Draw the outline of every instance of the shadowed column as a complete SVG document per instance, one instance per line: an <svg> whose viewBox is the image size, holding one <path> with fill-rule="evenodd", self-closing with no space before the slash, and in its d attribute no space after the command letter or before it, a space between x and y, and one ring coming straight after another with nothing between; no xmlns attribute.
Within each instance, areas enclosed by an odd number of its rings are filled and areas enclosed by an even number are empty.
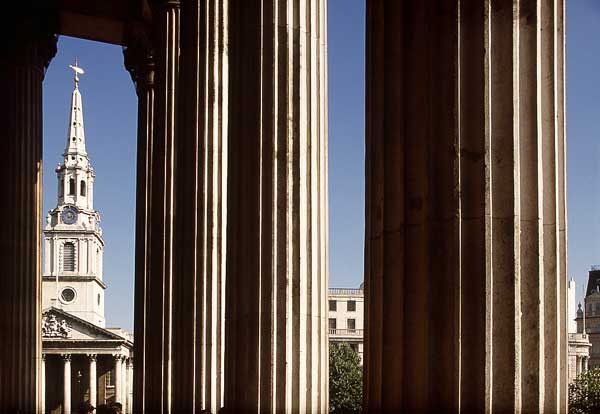
<svg viewBox="0 0 600 414"><path fill-rule="evenodd" d="M365 348L365 410L370 411L552 411L566 411L566 258L564 174L564 1L465 0L439 0L424 2L368 0L367 5L366 245L365 250L366 325Z"/></svg>
<svg viewBox="0 0 600 414"><path fill-rule="evenodd" d="M3 190L5 201L0 208L0 214L7 220L0 230L0 259L3 264L2 276L0 280L0 329L2 336L0 343L0 411L5 412L16 410L29 413L38 411L41 407L41 384L40 380L41 354L41 241L42 175L42 83L46 68L56 51L56 37L46 20L24 17L29 10L24 5L17 14L12 14L2 27L5 41L0 62L0 89L2 93L0 108L0 121L2 128L0 135L0 151L3 155L3 160L0 164L0 172L5 184Z"/></svg>

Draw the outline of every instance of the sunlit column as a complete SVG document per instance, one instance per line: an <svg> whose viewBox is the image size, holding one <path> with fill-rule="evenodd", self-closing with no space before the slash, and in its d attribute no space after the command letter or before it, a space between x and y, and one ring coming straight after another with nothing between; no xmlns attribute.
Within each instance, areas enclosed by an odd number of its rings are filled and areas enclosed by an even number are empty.
<svg viewBox="0 0 600 414"><path fill-rule="evenodd" d="M133 395L133 358L129 357L127 361L127 387L125 399L126 401L126 413L131 414L133 411L132 399Z"/></svg>
<svg viewBox="0 0 600 414"><path fill-rule="evenodd" d="M63 354L62 357L63 361L64 377L63 384L64 382L63 397L63 406L64 414L71 414L71 397L72 399L71 390L71 354Z"/></svg>
<svg viewBox="0 0 600 414"><path fill-rule="evenodd" d="M588 370L588 362L589 358L587 357L583 357L583 363L582 372L587 372Z"/></svg>
<svg viewBox="0 0 600 414"><path fill-rule="evenodd" d="M223 404L224 360L225 264L227 209L227 185L229 85L229 0L189 0L181 3L179 84L181 88L177 93L177 132L174 143L176 164L175 177L175 233L174 244L178 254L173 257L173 311L172 332L173 365L172 372L172 410L176 412L219 411ZM190 358L197 362L190 365Z"/></svg>
<svg viewBox="0 0 600 414"><path fill-rule="evenodd" d="M231 2L229 65L231 69L229 111L227 237L225 408L228 412L326 412L328 404L327 307L328 248L327 169L327 9L325 0L299 2L290 0L268 1L238 0ZM377 1L368 3L410 3Z"/></svg>
<svg viewBox="0 0 600 414"><path fill-rule="evenodd" d="M370 412L567 412L567 390L565 136L564 113L564 1L468 1L444 0L436 1L366 1L366 165L365 280L366 308L364 410Z"/></svg>
<svg viewBox="0 0 600 414"><path fill-rule="evenodd" d="M122 373L122 355L115 355L114 358L115 363L114 368L115 376L114 381L115 397L115 401L122 403L122 380L123 382Z"/></svg>
<svg viewBox="0 0 600 414"><path fill-rule="evenodd" d="M45 390L46 384L46 354L42 354L41 366L40 373L40 380L41 384L40 388L41 390L40 394L41 394L39 407L40 405L40 412L41 414L45 414L45 406L46 394Z"/></svg>
<svg viewBox="0 0 600 414"><path fill-rule="evenodd" d="M89 397L90 403L94 406L98 405L97 404L97 354L88 354L89 362Z"/></svg>

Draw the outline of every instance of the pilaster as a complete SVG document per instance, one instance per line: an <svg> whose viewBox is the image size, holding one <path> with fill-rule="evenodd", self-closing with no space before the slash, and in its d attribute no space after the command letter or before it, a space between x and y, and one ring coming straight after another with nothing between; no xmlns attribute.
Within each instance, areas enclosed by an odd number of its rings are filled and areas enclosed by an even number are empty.
<svg viewBox="0 0 600 414"><path fill-rule="evenodd" d="M56 52L56 40L51 23L44 17L25 17L28 9L24 6L20 13L12 14L3 27L4 38L3 57L0 63L0 88L3 92L0 104L0 122L3 126L0 136L0 150L5 159L0 165L0 174L6 184L3 188L4 202L0 208L0 213L6 222L0 229L0 259L3 264L3 275L0 279L0 329L4 338L10 339L0 341L0 411L20 410L24 412L36 412L40 409L41 393L39 370L41 361L41 243L39 227L41 222L42 192L42 83L46 68Z"/></svg>
<svg viewBox="0 0 600 414"><path fill-rule="evenodd" d="M326 0L311 2L238 0L231 2L229 128L226 310L225 409L229 412L322 412L327 410L328 399L327 312L327 213L327 75Z"/></svg>
<svg viewBox="0 0 600 414"><path fill-rule="evenodd" d="M365 411L565 412L567 399L566 376L566 204L564 192L564 1L442 1L436 2L367 2L366 246L365 251L366 324L365 349Z"/></svg>

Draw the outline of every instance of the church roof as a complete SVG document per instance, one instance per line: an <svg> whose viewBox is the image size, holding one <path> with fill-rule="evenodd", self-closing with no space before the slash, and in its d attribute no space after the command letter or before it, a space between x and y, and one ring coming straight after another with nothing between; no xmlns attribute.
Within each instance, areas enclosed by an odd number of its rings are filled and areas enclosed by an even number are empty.
<svg viewBox="0 0 600 414"><path fill-rule="evenodd" d="M61 309L52 306L43 310L42 325L42 338L44 342L78 342L87 343L94 342L119 343L129 348L134 345L129 339L117 334L113 331L102 328Z"/></svg>

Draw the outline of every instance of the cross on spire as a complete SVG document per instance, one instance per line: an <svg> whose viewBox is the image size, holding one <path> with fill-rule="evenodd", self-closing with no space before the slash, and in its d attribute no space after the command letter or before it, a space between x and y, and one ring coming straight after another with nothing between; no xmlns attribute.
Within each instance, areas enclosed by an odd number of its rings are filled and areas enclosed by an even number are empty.
<svg viewBox="0 0 600 414"><path fill-rule="evenodd" d="M85 73L83 69L82 68L78 66L78 60L76 57L75 61L75 65L69 65L69 66L74 72L74 76L75 88L78 88L78 83L79 79L78 76L79 74L83 74Z"/></svg>

